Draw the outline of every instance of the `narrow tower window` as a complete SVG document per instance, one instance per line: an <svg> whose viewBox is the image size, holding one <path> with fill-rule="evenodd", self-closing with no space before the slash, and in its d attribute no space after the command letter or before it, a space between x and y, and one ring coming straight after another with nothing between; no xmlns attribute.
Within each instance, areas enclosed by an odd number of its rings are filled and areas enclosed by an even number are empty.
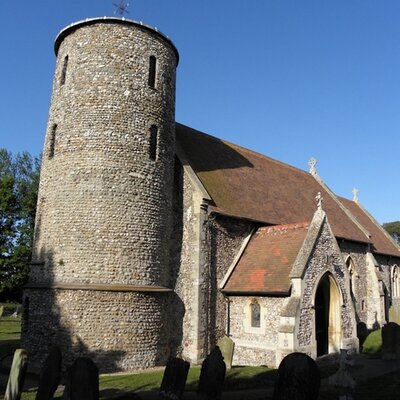
<svg viewBox="0 0 400 400"><path fill-rule="evenodd" d="M155 88L156 78L156 67L157 61L155 56L150 56L149 61L149 69L148 84L150 87Z"/></svg>
<svg viewBox="0 0 400 400"><path fill-rule="evenodd" d="M158 133L158 128L156 125L152 125L150 128L149 153L149 158L154 161L157 159L157 153Z"/></svg>
<svg viewBox="0 0 400 400"><path fill-rule="evenodd" d="M48 158L53 158L55 150L55 144L56 136L57 124L53 124L50 135L49 141Z"/></svg>
<svg viewBox="0 0 400 400"><path fill-rule="evenodd" d="M60 81L60 85L63 86L66 80L66 75L68 63L68 56L67 54L64 58L61 74Z"/></svg>

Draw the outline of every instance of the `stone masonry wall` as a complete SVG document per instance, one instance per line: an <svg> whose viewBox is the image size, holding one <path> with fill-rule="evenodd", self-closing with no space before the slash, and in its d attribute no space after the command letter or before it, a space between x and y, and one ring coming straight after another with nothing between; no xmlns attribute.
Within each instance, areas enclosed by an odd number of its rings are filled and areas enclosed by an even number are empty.
<svg viewBox="0 0 400 400"><path fill-rule="evenodd" d="M102 372L135 369L164 364L168 358L170 350L169 336L164 327L165 312L170 295L127 292L117 292L74 290L37 290L31 289L24 292L24 304L29 297L29 309L25 309L22 327L23 333L30 333L22 336L22 347L27 349L30 356L30 364L40 366L47 354L48 349L53 345L59 345L62 350L64 368L72 363L74 358L80 356L90 356Z"/></svg>
<svg viewBox="0 0 400 400"><path fill-rule="evenodd" d="M170 284L169 253L172 211L172 196L175 143L175 74L178 54L170 41L156 31L130 21L115 19L98 19L81 22L65 29L57 39L57 60L49 118L43 155L30 282L25 296L29 296L29 322L24 328L22 340L32 352L31 357L40 357L59 328L64 349L74 352L63 355L68 359L79 353L81 348L99 358L104 353L111 354L116 369L140 368L161 364L176 342L171 344L165 330L168 313L166 305L173 302L169 293L142 293L143 285L157 290ZM150 57L156 57L154 85L150 83ZM129 291L116 292L124 285L130 286ZM113 369L104 359L104 369ZM88 290L68 290L74 286ZM93 289L102 286L102 292ZM60 290L50 291L55 286Z"/></svg>
<svg viewBox="0 0 400 400"><path fill-rule="evenodd" d="M230 306L230 321L231 337L235 343L234 365L264 365L276 367L276 350L278 346L278 333L280 317L280 312L286 298L260 297L232 297ZM261 324L260 328L252 328L250 320L250 303L254 300L259 302L261 309Z"/></svg>
<svg viewBox="0 0 400 400"><path fill-rule="evenodd" d="M251 222L223 216L214 214L210 216L205 227L206 230L203 245L206 262L205 268L203 271L203 278L207 285L206 289L207 293L205 308L207 319L208 352L215 345L218 339L227 334L227 297L223 295L219 288L220 284L240 249L244 240L251 231L253 225Z"/></svg>
<svg viewBox="0 0 400 400"><path fill-rule="evenodd" d="M329 230L326 221L322 228L311 255L304 278L304 286L301 303L298 337L299 346L312 346L312 332L314 332L312 307L316 288L318 284L318 279L326 272L330 272L335 279L342 297L341 318L341 335L343 339L352 339L355 335L355 329L354 322L352 318L353 309L348 291L348 284L347 272L342 257L335 244L335 239Z"/></svg>
<svg viewBox="0 0 400 400"><path fill-rule="evenodd" d="M59 47L48 126L42 164L33 261L46 263L41 266L32 266L31 282L65 282L164 285L168 282L167 258L174 154L175 98L175 82L176 54L170 43L154 31L150 31L135 24L101 20L93 24L83 24L76 29L68 31ZM154 124L158 129L156 160L150 158L150 129ZM149 56L155 56L157 60L155 88L149 87ZM64 84L62 78L66 56L68 60Z"/></svg>
<svg viewBox="0 0 400 400"><path fill-rule="evenodd" d="M355 267L352 289L353 293L352 300L355 307L357 322L362 322L367 323L370 305L369 303L373 297L371 290L372 285L369 279L369 274L367 270L366 253L368 250L367 245L359 243L344 241L340 241L339 244L344 262L349 256L352 260Z"/></svg>

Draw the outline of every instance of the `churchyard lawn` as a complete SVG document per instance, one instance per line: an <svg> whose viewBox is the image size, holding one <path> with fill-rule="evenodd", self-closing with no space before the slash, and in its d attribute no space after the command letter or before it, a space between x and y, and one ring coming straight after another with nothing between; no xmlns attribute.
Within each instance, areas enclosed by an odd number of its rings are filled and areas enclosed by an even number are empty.
<svg viewBox="0 0 400 400"><path fill-rule="evenodd" d="M134 390L157 391L160 387L163 375L163 369L156 369L150 371L132 374L113 374L100 376L100 399L105 400L114 398L121 394L121 391ZM235 390L241 390L263 388L272 388L276 377L276 370L272 370L265 367L235 367L227 372L224 385L224 392ZM398 372L393 372L375 378L371 378L367 381L360 382L356 389L355 398L364 400L389 399L398 392ZM3 316L0 320L0 360L7 354L12 354L13 350L19 346L20 330L20 317ZM368 355L379 352L381 345L380 331L376 331L364 342L364 349ZM196 391L200 374L200 367L191 367L189 372L185 391ZM338 398L338 391L323 386L320 393L319 400L333 400ZM36 391L22 392L21 400L35 400ZM325 378L333 373L335 369L331 367L323 368L321 372L322 378ZM4 399L5 386L0 384L0 400ZM63 393L56 393L56 399L61 399ZM6 371L0 371L3 375Z"/></svg>

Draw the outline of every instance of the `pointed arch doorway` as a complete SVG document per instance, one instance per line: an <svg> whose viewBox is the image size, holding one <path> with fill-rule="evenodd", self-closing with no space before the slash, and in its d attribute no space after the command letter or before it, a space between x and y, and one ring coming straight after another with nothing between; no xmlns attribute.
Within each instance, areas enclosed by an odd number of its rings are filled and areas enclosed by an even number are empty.
<svg viewBox="0 0 400 400"><path fill-rule="evenodd" d="M341 308L340 293L337 285L332 275L328 273L323 276L319 283L316 291L314 303L315 313L315 329L317 349L317 356L321 356L333 352L338 352L340 348L341 338Z"/></svg>

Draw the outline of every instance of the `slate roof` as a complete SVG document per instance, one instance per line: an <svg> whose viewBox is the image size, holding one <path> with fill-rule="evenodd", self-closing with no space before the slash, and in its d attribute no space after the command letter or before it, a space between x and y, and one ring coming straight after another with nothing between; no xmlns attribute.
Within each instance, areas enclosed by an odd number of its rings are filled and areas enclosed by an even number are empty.
<svg viewBox="0 0 400 400"><path fill-rule="evenodd" d="M253 235L245 249L234 270L228 281L222 291L229 294L237 294L237 295L249 293L263 295L270 294L288 295L290 291L291 281L289 275L295 260L299 252L307 233L309 223L304 223L300 224L283 225L259 228Z"/></svg>

